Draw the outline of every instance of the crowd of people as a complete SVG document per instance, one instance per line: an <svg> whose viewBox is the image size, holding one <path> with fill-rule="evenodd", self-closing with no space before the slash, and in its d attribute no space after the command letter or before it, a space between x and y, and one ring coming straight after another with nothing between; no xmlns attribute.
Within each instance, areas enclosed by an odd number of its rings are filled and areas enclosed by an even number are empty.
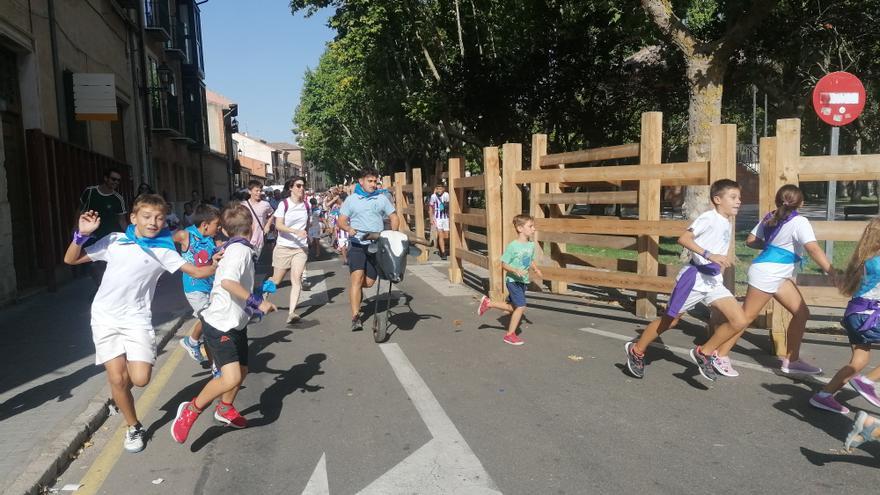
<svg viewBox="0 0 880 495"><path fill-rule="evenodd" d="M289 274L290 288L287 324L296 325L302 318L296 313L308 261L321 258L324 237L348 268L352 332L361 330L363 289L373 286L379 276L369 254L370 233L399 229L394 203L375 170L364 170L355 184L312 192L303 177L290 178L281 190L267 189L258 180L247 183L246 193L221 209L194 192L180 223L171 229L169 206L163 197L142 186L128 217L124 202L115 190L122 176L109 168L102 183L82 192L78 227L63 260L69 264L106 264L90 314L97 364L104 365L114 400L128 426L123 445L130 453L144 449L144 432L134 407L131 388L148 384L156 352L149 308L161 273L182 271L183 291L197 321L180 344L194 360L211 365L213 376L194 399L180 404L171 428L174 440L183 444L199 415L219 398L212 414L217 421L242 429L248 422L234 407L235 397L248 372L247 328L277 307L268 300ZM805 197L797 186L785 185L775 193L776 210L767 214L749 234L746 245L760 251L748 271L748 291L741 305L724 285L723 272L734 264L734 253L730 253L732 222L740 207L740 185L726 178L711 185L711 208L694 220L677 241L689 254L689 262L679 271L665 313L624 346L627 371L637 379L645 378L645 355L653 341L677 324L682 315L701 302L723 317L706 342L689 351L700 375L709 380L739 376L729 354L750 323L772 299L793 314L786 330L787 348L780 367L782 373L815 375L823 371L799 356L809 312L794 277L807 255L851 298L842 323L852 347L852 358L808 402L816 408L843 415L851 412L834 397L847 383L871 404L880 407L875 385L880 369L864 374L872 345L880 342L880 218L868 224L841 278L820 248L808 219L798 213ZM483 297L477 311L480 316L493 308L511 315L503 343L523 346L518 326L525 311L530 271L544 278L536 264L535 223L532 217L520 214L512 220L518 237L506 246L501 259L508 296L506 303ZM449 194L438 184L426 201L440 256L445 260L449 226ZM877 419L860 411L845 442L848 449L880 437ZM262 284L256 278L256 264L270 248L272 273Z"/></svg>

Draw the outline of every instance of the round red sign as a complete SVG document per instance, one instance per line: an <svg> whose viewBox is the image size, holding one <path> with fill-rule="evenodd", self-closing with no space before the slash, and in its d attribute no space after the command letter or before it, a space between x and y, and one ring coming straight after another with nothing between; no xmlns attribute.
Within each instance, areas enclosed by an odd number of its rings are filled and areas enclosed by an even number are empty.
<svg viewBox="0 0 880 495"><path fill-rule="evenodd" d="M832 126L844 126L857 119L865 107L865 90L860 80L855 76L843 71L830 73L820 79L813 91L813 104L815 111L821 120Z"/></svg>

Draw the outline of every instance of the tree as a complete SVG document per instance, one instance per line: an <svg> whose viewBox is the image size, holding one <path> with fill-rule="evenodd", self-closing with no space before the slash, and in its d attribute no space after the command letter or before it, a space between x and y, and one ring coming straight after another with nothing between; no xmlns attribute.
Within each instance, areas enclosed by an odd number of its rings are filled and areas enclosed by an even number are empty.
<svg viewBox="0 0 880 495"><path fill-rule="evenodd" d="M666 39L678 49L684 57L689 96L688 107L688 161L705 161L709 159L711 126L721 123L721 113L724 81L731 58L755 29L775 7L776 2L769 0L740 1L690 0L673 3L669 0L640 0L644 10ZM686 188L684 210L689 219L698 216L709 202L707 186L695 187ZM683 19L675 12L685 13Z"/></svg>

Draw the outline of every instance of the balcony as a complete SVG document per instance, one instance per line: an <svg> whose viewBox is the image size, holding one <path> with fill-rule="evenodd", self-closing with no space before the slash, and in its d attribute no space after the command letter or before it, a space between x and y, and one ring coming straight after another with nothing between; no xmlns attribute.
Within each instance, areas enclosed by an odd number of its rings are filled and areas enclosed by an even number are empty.
<svg viewBox="0 0 880 495"><path fill-rule="evenodd" d="M171 19L167 0L144 0L145 29L150 36L156 41L164 43L171 39Z"/></svg>
<svg viewBox="0 0 880 495"><path fill-rule="evenodd" d="M170 37L164 44L165 53L171 58L174 58L180 60L186 60L186 55L185 26L176 17L172 17L170 22L171 30Z"/></svg>
<svg viewBox="0 0 880 495"><path fill-rule="evenodd" d="M184 133L192 149L203 149L208 141L206 136L207 122L205 92L204 86L201 80L193 78L184 78L182 87L183 99L184 127Z"/></svg>
<svg viewBox="0 0 880 495"><path fill-rule="evenodd" d="M178 99L176 96L159 89L152 89L151 102L151 109L153 121L153 132L168 135L172 138L178 138L183 137Z"/></svg>

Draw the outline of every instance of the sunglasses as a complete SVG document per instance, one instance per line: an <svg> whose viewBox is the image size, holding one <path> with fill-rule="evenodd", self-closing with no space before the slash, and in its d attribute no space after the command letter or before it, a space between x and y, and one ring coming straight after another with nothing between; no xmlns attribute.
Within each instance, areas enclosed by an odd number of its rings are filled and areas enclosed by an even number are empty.
<svg viewBox="0 0 880 495"><path fill-rule="evenodd" d="M119 182L121 181L121 177L117 177L112 176L108 177L110 181L115 182Z"/></svg>
<svg viewBox="0 0 880 495"><path fill-rule="evenodd" d="M298 184L293 184L293 187L298 188L303 188L304 186L304 184L302 183L296 183Z"/></svg>

